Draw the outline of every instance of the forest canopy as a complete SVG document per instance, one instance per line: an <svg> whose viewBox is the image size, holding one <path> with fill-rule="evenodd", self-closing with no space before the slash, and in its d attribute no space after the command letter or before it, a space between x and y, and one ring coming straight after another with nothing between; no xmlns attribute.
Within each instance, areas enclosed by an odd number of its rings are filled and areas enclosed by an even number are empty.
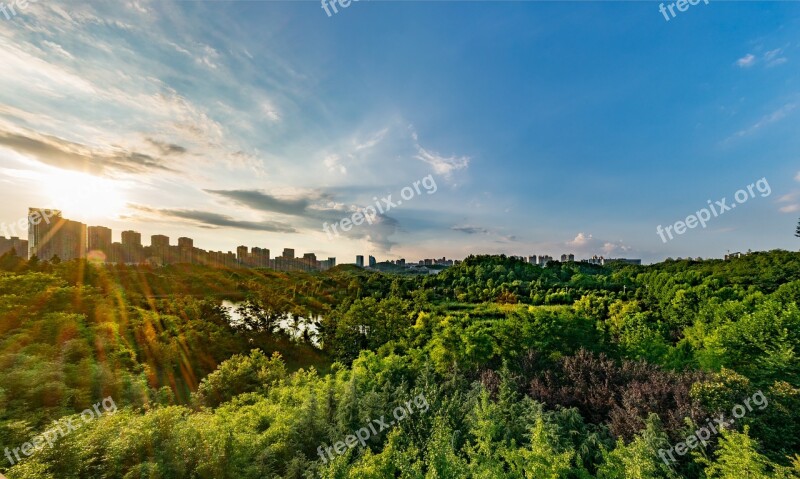
<svg viewBox="0 0 800 479"><path fill-rule="evenodd" d="M395 275L343 265L320 273L280 272L264 269L218 269L188 265L159 267L98 265L80 261L60 262L24 261L9 253L0 258L0 447L10 450L0 469L10 478L593 478L799 478L800 469L800 254L782 251L752 253L729 261L672 260L649 266L552 263L543 268L503 256L474 256L433 276ZM109 396L119 407L17 460L13 452L60 420L73 417ZM423 396L429 407L370 434L363 445L335 449L366 425L393 418L394 411ZM743 410L744 414L703 441L687 441L714 418ZM761 393L763 405L739 410Z"/></svg>

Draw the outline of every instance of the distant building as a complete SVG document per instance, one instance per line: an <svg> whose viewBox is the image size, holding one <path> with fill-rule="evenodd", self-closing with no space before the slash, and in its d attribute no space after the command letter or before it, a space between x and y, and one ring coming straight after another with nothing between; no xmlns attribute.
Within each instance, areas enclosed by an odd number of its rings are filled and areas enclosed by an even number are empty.
<svg viewBox="0 0 800 479"><path fill-rule="evenodd" d="M110 261L112 239L112 230L106 227L100 226L92 226L87 228L88 238L88 251L91 253L102 253L102 261Z"/></svg>
<svg viewBox="0 0 800 479"><path fill-rule="evenodd" d="M302 262L306 264L306 265L315 269L319 269L320 266L318 260L317 262L316 255L313 253L305 253L302 258Z"/></svg>
<svg viewBox="0 0 800 479"><path fill-rule="evenodd" d="M40 259L49 261L55 257L67 261L86 257L87 243L87 232L85 224L65 219L61 215L61 211L35 208L29 208L28 221L28 245L31 257L35 255ZM49 221L42 221L42 217L48 217Z"/></svg>
<svg viewBox="0 0 800 479"><path fill-rule="evenodd" d="M168 264L173 262L170 252L170 238L164 235L151 235L150 258L148 258L148 262L159 265Z"/></svg>
<svg viewBox="0 0 800 479"><path fill-rule="evenodd" d="M134 231L123 231L121 234L122 258L121 262L132 264L136 264L141 263L144 259L143 245L141 239L141 233Z"/></svg>
<svg viewBox="0 0 800 479"><path fill-rule="evenodd" d="M743 253L739 252L729 253L724 255L724 260L726 261L737 258L741 258L750 254L749 250L748 253Z"/></svg>
<svg viewBox="0 0 800 479"><path fill-rule="evenodd" d="M238 246L236 251L238 263L243 266L247 266L249 262L249 248L246 246Z"/></svg>
<svg viewBox="0 0 800 479"><path fill-rule="evenodd" d="M325 270L330 269L336 266L336 258L334 257L330 257L326 260L320 261L320 269L324 271Z"/></svg>
<svg viewBox="0 0 800 479"><path fill-rule="evenodd" d="M603 265L604 263L604 258L601 256L593 255L591 259L585 260L586 263L597 265Z"/></svg>
<svg viewBox="0 0 800 479"><path fill-rule="evenodd" d="M194 248L193 239L186 237L179 237L178 240L178 248L177 261L181 263L187 263L191 264L195 262L196 256L194 252Z"/></svg>
<svg viewBox="0 0 800 479"><path fill-rule="evenodd" d="M369 267L374 267L377 263L375 256L369 255L368 259L369 263Z"/></svg>
<svg viewBox="0 0 800 479"><path fill-rule="evenodd" d="M14 250L17 256L23 259L28 259L28 240L22 240L18 237L11 237L10 239L0 236L0 256L12 250Z"/></svg>
<svg viewBox="0 0 800 479"><path fill-rule="evenodd" d="M356 266L363 267L364 267L364 256L362 255L357 255L356 258Z"/></svg>
<svg viewBox="0 0 800 479"><path fill-rule="evenodd" d="M538 265L543 267L547 265L549 263L554 261L553 257L548 255L540 255L538 258Z"/></svg>
<svg viewBox="0 0 800 479"><path fill-rule="evenodd" d="M261 268L269 267L270 257L270 250L265 248L253 247L251 257L251 266Z"/></svg>
<svg viewBox="0 0 800 479"><path fill-rule="evenodd" d="M295 250L291 248L284 248L283 252L282 257L286 259L294 259L295 257Z"/></svg>

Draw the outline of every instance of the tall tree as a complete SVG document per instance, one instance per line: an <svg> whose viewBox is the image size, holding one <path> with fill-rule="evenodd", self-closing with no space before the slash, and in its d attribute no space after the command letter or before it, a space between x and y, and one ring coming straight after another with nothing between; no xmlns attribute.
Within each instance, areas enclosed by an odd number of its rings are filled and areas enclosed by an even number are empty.
<svg viewBox="0 0 800 479"><path fill-rule="evenodd" d="M800 238L800 221L799 219L795 235L796 237Z"/></svg>

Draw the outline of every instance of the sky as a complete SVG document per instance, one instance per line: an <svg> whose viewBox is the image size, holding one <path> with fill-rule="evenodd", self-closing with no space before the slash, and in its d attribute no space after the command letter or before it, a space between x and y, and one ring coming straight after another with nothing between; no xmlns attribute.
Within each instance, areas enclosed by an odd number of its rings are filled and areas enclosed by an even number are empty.
<svg viewBox="0 0 800 479"><path fill-rule="evenodd" d="M462 258L470 254L562 255L642 258L646 263L681 257L719 258L728 251L800 249L795 233L800 205L800 2L701 1L667 20L656 2L418 1L361 0L328 15L317 1L122 1L108 2L39 0L0 18L0 230L26 216L28 207L57 208L68 218L113 228L114 242L128 228L149 235L188 236L202 249L230 251L241 245L269 248L275 257L286 247L351 264L359 253L380 259ZM736 206L679 235L674 224L722 199ZM355 225L340 222L366 210L371 221ZM748 199L737 204L733 196L742 188ZM672 225L672 240L657 231Z"/></svg>

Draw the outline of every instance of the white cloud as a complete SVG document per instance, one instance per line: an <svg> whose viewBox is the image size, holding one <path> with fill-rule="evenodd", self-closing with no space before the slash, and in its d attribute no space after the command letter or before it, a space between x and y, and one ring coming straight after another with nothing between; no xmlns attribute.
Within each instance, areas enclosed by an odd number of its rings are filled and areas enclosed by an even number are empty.
<svg viewBox="0 0 800 479"><path fill-rule="evenodd" d="M276 122L280 120L281 118L280 114L277 108L269 102L264 102L261 107L263 114L271 121Z"/></svg>
<svg viewBox="0 0 800 479"><path fill-rule="evenodd" d="M734 135L737 137L743 137L749 135L766 126L779 121L786 117L790 113L798 107L797 103L789 103L784 105L777 110L763 117L758 121L756 123L745 129L741 130Z"/></svg>
<svg viewBox="0 0 800 479"><path fill-rule="evenodd" d="M589 256L600 253L607 257L617 254L631 252L633 248L625 244L620 240L618 241L604 240L596 238L591 234L586 234L580 231L575 238L564 243L569 248L574 249L569 253L576 253Z"/></svg>
<svg viewBox="0 0 800 479"><path fill-rule="evenodd" d="M786 63L788 59L780 55L783 53L784 48L779 48L768 51L762 55L760 59L756 55L749 53L735 62L738 67L743 68L748 68L752 67L762 59L767 68L772 67Z"/></svg>
<svg viewBox="0 0 800 479"><path fill-rule="evenodd" d="M74 58L70 53L65 50L62 46L56 43L48 41L43 41L42 44L57 53L71 60Z"/></svg>
<svg viewBox="0 0 800 479"><path fill-rule="evenodd" d="M756 62L756 57L752 54L748 54L741 58L736 61L737 66L741 68L748 68L753 66Z"/></svg>
<svg viewBox="0 0 800 479"><path fill-rule="evenodd" d="M793 178L797 181L800 182L800 172L798 172L796 176Z"/></svg>
<svg viewBox="0 0 800 479"><path fill-rule="evenodd" d="M581 231L573 240L566 242L567 245L577 247L583 247L589 244L594 240L592 234L586 235Z"/></svg>
<svg viewBox="0 0 800 479"><path fill-rule="evenodd" d="M388 128L384 128L363 143L355 142L355 151L359 151L372 148L381 142L384 138L389 130Z"/></svg>
<svg viewBox="0 0 800 479"><path fill-rule="evenodd" d="M780 208L779 210L784 213L791 213L795 212L800 211L800 204L790 204L792 205L787 205Z"/></svg>
<svg viewBox="0 0 800 479"><path fill-rule="evenodd" d="M334 154L327 156L324 160L324 165L332 172L337 172L343 175L347 174L347 170L345 166L341 162L341 156Z"/></svg>
<svg viewBox="0 0 800 479"><path fill-rule="evenodd" d="M766 53L764 57L767 62L767 67L771 67L786 63L789 60L785 57L780 56L784 49L780 48L778 49L772 50Z"/></svg>
<svg viewBox="0 0 800 479"><path fill-rule="evenodd" d="M456 171L467 168L469 166L470 158L465 156L457 157L458 156L446 157L442 156L434 152L431 152L421 147L418 148L418 154L414 157L431 165L436 173L449 178L453 172Z"/></svg>
<svg viewBox="0 0 800 479"><path fill-rule="evenodd" d="M800 203L797 202L798 198L800 198L800 191L796 190L791 192L780 197L777 201L778 203L785 204L779 208L779 211L785 213L792 213L800 210ZM795 178L798 181L800 181L800 172Z"/></svg>

